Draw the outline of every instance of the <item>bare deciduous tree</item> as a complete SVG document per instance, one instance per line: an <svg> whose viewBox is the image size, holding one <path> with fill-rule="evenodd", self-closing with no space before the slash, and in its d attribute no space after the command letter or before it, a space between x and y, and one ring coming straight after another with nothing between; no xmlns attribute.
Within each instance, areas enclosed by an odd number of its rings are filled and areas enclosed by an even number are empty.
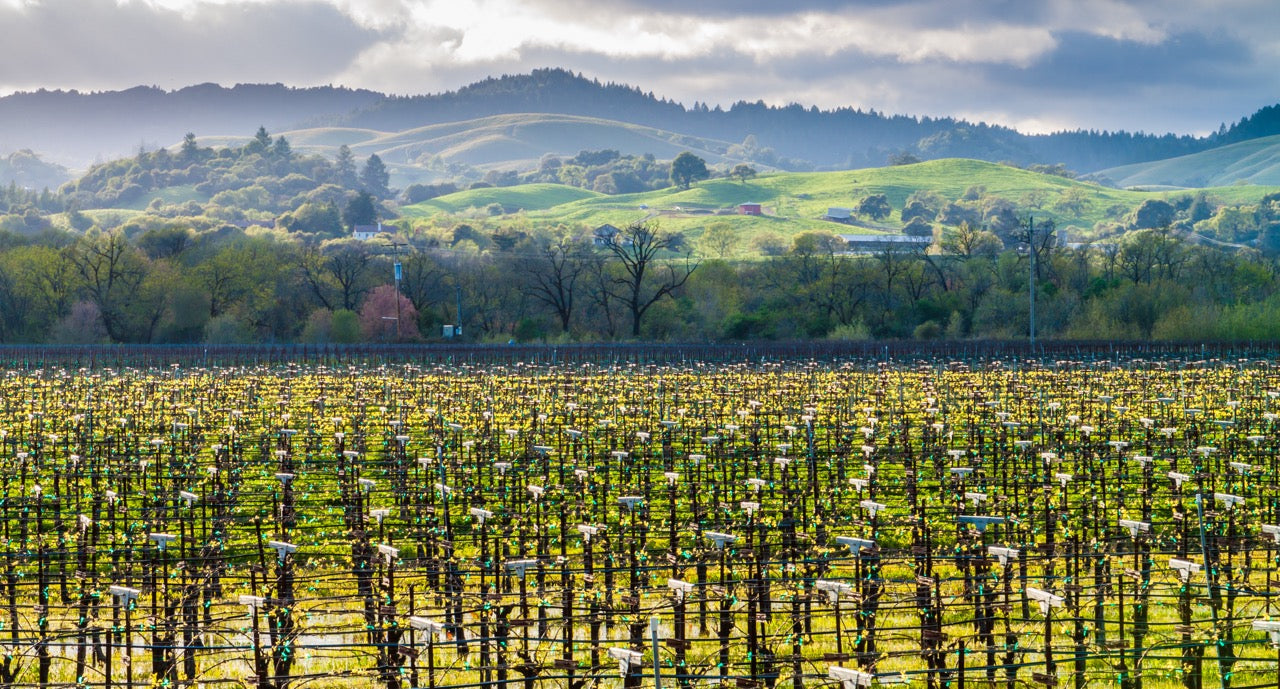
<svg viewBox="0 0 1280 689"><path fill-rule="evenodd" d="M567 232L554 235L543 235L532 240L529 255L523 259L522 271L527 278L526 288L529 295L552 310L560 321L562 332L569 332L580 279L587 267L585 243Z"/></svg>
<svg viewBox="0 0 1280 689"><path fill-rule="evenodd" d="M683 286L699 265L686 252L681 260L659 260L659 253L666 251L674 251L683 244L683 237L672 233L659 231L656 226L647 222L638 222L631 225L613 237L606 246L621 267L621 273L612 279L608 291L610 295L625 305L631 316L633 337L640 337L642 317L654 304Z"/></svg>

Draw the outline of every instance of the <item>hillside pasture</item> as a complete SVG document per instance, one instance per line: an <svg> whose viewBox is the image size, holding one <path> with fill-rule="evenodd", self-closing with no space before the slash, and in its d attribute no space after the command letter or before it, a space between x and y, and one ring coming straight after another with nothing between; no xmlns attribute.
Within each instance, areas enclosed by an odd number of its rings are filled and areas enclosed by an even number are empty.
<svg viewBox="0 0 1280 689"><path fill-rule="evenodd" d="M517 113L438 124L397 131L381 131L359 128L326 127L272 132L287 138L296 151L334 158L340 145L347 144L360 159L376 153L404 179L430 178L427 164L435 159L482 169L532 169L545 153L569 157L585 150L616 149L624 155L651 154L660 159L671 159L683 151L691 151L713 164L730 165L745 161L727 156L729 142L687 135L655 128L599 118L540 113ZM242 136L205 136L198 139L200 145L241 146L252 137L246 134Z"/></svg>
<svg viewBox="0 0 1280 689"><path fill-rule="evenodd" d="M1119 187L1151 187L1159 185L1188 189L1207 187L1226 187L1243 184L1248 185L1280 186L1280 136L1270 136L1220 147L1184 156L1105 169L1096 173L1111 180Z"/></svg>
<svg viewBox="0 0 1280 689"><path fill-rule="evenodd" d="M1188 194L1184 189L1149 192L1118 189L976 160L948 159L910 165L837 172L767 173L744 182L725 178L709 179L682 190L676 187L624 195L546 193L544 185L533 185L529 193L522 186L461 192L402 209L406 217L411 219L484 207L491 203L526 211L523 220L535 227L561 225L591 229L607 223L619 226L648 220L696 239L710 222L729 222L743 247L759 232L776 233L787 239L809 231L836 233L892 232L901 226L901 207L913 193L930 190L946 200L956 200L968 192L1003 197L1018 206L1022 213L1076 228L1072 241L1087 241L1094 238L1093 227L1102 221L1121 221L1147 198L1172 199ZM876 223L858 217L851 226L822 220L829 207L856 207L859 199L872 194L886 194L894 210L889 217ZM1246 203L1274 190L1272 187L1238 186L1204 189L1206 194L1223 202ZM766 214L758 218L734 213L739 203L762 203ZM1077 201L1078 211L1059 204L1069 197Z"/></svg>
<svg viewBox="0 0 1280 689"><path fill-rule="evenodd" d="M549 184L532 184L512 187L488 187L461 191L402 208L402 214L408 218L421 218L441 214L455 214L471 209L484 209L492 204L497 204L513 212L546 210L563 206L583 200L603 197L599 193L563 185Z"/></svg>
<svg viewBox="0 0 1280 689"><path fill-rule="evenodd" d="M889 232L901 225L901 210L908 197L919 191L932 191L946 200L956 200L970 190L1007 199L1025 214L1052 221L1059 227L1073 226L1079 229L1073 241L1087 241L1095 237L1093 226L1104 221L1121 221L1148 198L1172 200L1190 193L1187 189L1149 192L1123 190L976 160L947 159L910 165L837 172L769 173L744 182L720 178L700 182L688 190L671 188L639 194L591 199L549 209L532 217L545 221L594 223L604 218L591 213L596 208L648 205L651 209L669 209L677 207L730 208L745 202L761 202L772 215L797 223L787 235L812 230L825 230L838 233L851 231L845 226L820 220L830 207L854 207L865 195L886 194L894 211L884 221L870 224ZM1274 187L1236 185L1198 190L1223 203L1250 203L1278 189ZM1078 211L1060 204L1071 197L1079 201ZM747 216L739 216L733 223L752 224Z"/></svg>

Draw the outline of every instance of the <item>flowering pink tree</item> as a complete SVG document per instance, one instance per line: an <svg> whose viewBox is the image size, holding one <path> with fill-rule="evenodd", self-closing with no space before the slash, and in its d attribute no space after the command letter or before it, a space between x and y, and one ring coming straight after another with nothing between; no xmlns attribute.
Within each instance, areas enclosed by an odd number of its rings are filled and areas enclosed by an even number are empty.
<svg viewBox="0 0 1280 689"><path fill-rule="evenodd" d="M393 285L382 285L372 290L366 298L359 312L361 330L366 340L371 342L388 341L406 341L419 339L417 324L417 313L409 299L399 293Z"/></svg>

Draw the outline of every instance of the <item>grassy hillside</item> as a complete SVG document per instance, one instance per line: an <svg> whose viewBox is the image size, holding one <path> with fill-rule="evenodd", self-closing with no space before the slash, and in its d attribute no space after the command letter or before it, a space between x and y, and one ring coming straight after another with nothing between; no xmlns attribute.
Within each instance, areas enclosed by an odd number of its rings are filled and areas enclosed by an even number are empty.
<svg viewBox="0 0 1280 689"><path fill-rule="evenodd" d="M797 234L813 231L836 233L897 232L902 227L901 210L909 196L918 191L931 191L948 203L964 197L994 196L1012 203L1020 214L1053 220L1073 242L1096 239L1095 224L1125 220L1145 199L1186 197L1187 189L1144 191L1117 189L991 163L965 159L945 159L904 166L821 173L769 173L744 182L723 178L706 180L687 189L671 188L632 194L608 195L555 183L473 189L443 196L399 210L409 222L435 217L443 228L462 221L487 228L568 226L586 231L607 223L620 226L647 220L665 229L682 232L695 244L713 223L727 230L737 256L757 255L760 241L787 245ZM847 225L822 220L829 207L856 207L861 199L872 194L886 194L893 211L885 220ZM141 212L155 198L168 205L208 201L189 184L154 190L118 211ZM1203 189L1216 203L1247 204L1278 188L1253 185L1233 185ZM739 216L737 206L749 202L762 204L764 216ZM369 133L346 130L351 136L339 138L333 129L334 140L350 141ZM310 130L315 139L323 138L317 130Z"/></svg>
<svg viewBox="0 0 1280 689"><path fill-rule="evenodd" d="M726 162L724 155L728 143L604 119L548 114L513 114L421 128L384 136L363 146L381 148L380 154L391 160L412 160L427 154L440 155L450 160L476 166L502 167L508 161L536 160L545 153L572 155L582 150L615 149L625 154L651 153L662 159L672 158L683 150L691 150L712 163Z"/></svg>
<svg viewBox="0 0 1280 689"><path fill-rule="evenodd" d="M456 214L473 208L482 210L495 203L512 212L523 211L539 211L563 206L574 202L604 196L599 193L570 186L551 184L531 184L512 187L485 188L461 191L403 208L401 214L412 219L442 214Z"/></svg>
<svg viewBox="0 0 1280 689"><path fill-rule="evenodd" d="M1221 147L1198 153L1169 159L1106 169L1098 172L1122 187L1176 187L1180 188L1233 185L1243 183L1259 185L1280 185L1280 136L1271 136Z"/></svg>
<svg viewBox="0 0 1280 689"><path fill-rule="evenodd" d="M319 153L333 158L339 146L345 144L355 149L383 137L385 133L369 129L327 127L289 131L284 133L294 148L306 152ZM241 139L237 144L242 144L248 139Z"/></svg>
<svg viewBox="0 0 1280 689"><path fill-rule="evenodd" d="M502 115L434 125L388 133L369 129L332 127L275 132L286 137L296 151L334 158L340 145L347 144L360 159L376 153L393 172L393 186L405 186L414 182L435 180L439 174L428 165L440 161L484 169L534 169L544 153L572 156L583 150L615 149L626 155L652 154L659 159L671 159L683 151L691 151L711 164L731 164L744 161L726 156L730 143L610 120L566 115L533 113ZM241 146L248 140L252 131L241 137L199 137L199 144L209 146Z"/></svg>
<svg viewBox="0 0 1280 689"><path fill-rule="evenodd" d="M143 214L140 210L118 209L92 209L81 212L100 227L115 227ZM72 232L79 231L72 226L67 213L59 213L48 217L51 225L61 230Z"/></svg>
<svg viewBox="0 0 1280 689"><path fill-rule="evenodd" d="M1025 189L1056 186L1059 179L978 161L948 160L898 167L822 173L775 173L742 182L725 179L708 180L686 190L668 189L636 194L586 199L529 215L536 221L594 226L607 222L617 225L647 219L655 220L661 227L682 231L696 240L707 225L715 221L729 222L741 241L748 242L759 231L775 232L788 240L802 232L819 231L836 233L894 231L901 226L896 215L909 195L919 189L933 189L949 200L959 196L970 184L985 184L991 192L1015 194ZM885 192L896 212L878 227L853 227L822 220L830 206L851 207L863 196ZM699 212L733 209L748 201L763 205L766 216L703 215Z"/></svg>
<svg viewBox="0 0 1280 689"><path fill-rule="evenodd" d="M409 218L457 212L494 203L527 210L527 219L536 226L568 225L591 229L607 222L619 226L642 220L654 221L664 228L685 232L694 241L711 222L726 222L744 247L760 232L771 232L787 239L806 231L849 232L894 231L901 226L899 213L907 198L918 190L931 190L950 202L975 186L1016 203L1023 212L1054 221L1061 228L1070 227L1073 241L1092 238L1094 225L1100 221L1121 219L1148 198L1170 198L1188 193L1184 190L1149 192L1115 189L982 161L950 159L903 166L823 173L774 173L744 182L722 179L707 180L686 190L673 188L636 194L608 196L552 185L535 185L461 192L402 209ZM885 222L857 228L820 220L830 206L851 207L866 195L884 193L895 210ZM1205 189L1211 196L1228 203L1248 202L1276 189L1262 186L1233 186ZM745 201L762 203L766 214L762 218L729 213ZM1071 196L1079 200L1079 211L1065 210L1057 204Z"/></svg>
<svg viewBox="0 0 1280 689"><path fill-rule="evenodd" d="M1123 192L980 161L952 159L926 162L914 165L851 171L807 173L780 173L764 175L744 183L726 179L708 180L687 190L667 189L638 194L597 198L554 209L548 214L563 214L571 218L590 216L588 210L609 207L648 205L652 208L729 208L748 202L761 202L772 214L792 219L820 219L831 206L850 207L866 195L885 193L894 209L899 211L909 195L918 190L932 190L949 200L957 198L972 186L984 187L988 192L1016 200L1033 190L1045 191L1050 201L1068 187L1081 187L1095 195L1099 202L1119 200L1133 192Z"/></svg>
<svg viewBox="0 0 1280 689"><path fill-rule="evenodd" d="M196 191L194 185L179 185L155 190L147 193L138 200L122 207L129 210L145 210L153 201L159 199L163 204L177 205L192 201L200 203L205 203L209 201L209 196Z"/></svg>

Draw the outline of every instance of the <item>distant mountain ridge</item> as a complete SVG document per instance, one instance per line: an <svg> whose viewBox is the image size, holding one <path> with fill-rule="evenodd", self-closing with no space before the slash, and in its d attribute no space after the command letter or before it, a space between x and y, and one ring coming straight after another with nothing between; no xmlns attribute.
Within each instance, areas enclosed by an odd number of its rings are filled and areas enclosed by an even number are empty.
<svg viewBox="0 0 1280 689"><path fill-rule="evenodd" d="M745 141L749 136L763 149L770 149L782 160L784 168L847 169L883 165L891 154L905 153L928 159L959 157L1024 164L1060 162L1082 172L1196 152L1217 144L1189 136L1133 134L1125 132L1076 131L1045 135L1026 135L1006 127L955 119L890 115L850 108L826 110L798 105L777 106L741 101L726 109L695 103L688 107L627 85L600 82L560 69L544 69L525 74L488 78L455 91L431 95L388 98L334 120L335 125L397 130L461 119L474 119L508 112L557 113L611 119L718 140Z"/></svg>
<svg viewBox="0 0 1280 689"><path fill-rule="evenodd" d="M486 79L453 91L423 96L389 96L372 91L333 87L294 88L276 84L242 84L231 87L203 84L170 91L147 86L112 92L41 91L18 93L0 99L0 155L28 148L55 162L74 167L130 154L139 149L175 145L189 131L201 136L246 136L262 125L273 131L332 126L364 128L391 133L439 124L519 113L561 114L620 121L700 138L742 143L728 154L790 169L842 169L881 165L892 155L929 159L959 157L1024 164L1063 164L1083 173L1196 153L1222 145L1280 133L1280 106L1269 106L1207 137L1092 131L1029 135L1005 127L950 118L911 117L850 108L826 110L798 105L769 106L761 102L739 102L726 109L698 103L687 106L623 84L605 83L555 68Z"/></svg>
<svg viewBox="0 0 1280 689"><path fill-rule="evenodd" d="M276 84L241 84L230 88L212 84L199 84L170 92L154 87L137 87L126 90L101 92L49 91L21 92L0 98L0 154L27 148L61 164L82 167L95 160L107 160L135 153L140 146L150 149L177 144L188 131L204 135L251 135L260 125L273 129L294 128L320 115L330 116L370 105L386 96L376 92L335 87L294 88Z"/></svg>

